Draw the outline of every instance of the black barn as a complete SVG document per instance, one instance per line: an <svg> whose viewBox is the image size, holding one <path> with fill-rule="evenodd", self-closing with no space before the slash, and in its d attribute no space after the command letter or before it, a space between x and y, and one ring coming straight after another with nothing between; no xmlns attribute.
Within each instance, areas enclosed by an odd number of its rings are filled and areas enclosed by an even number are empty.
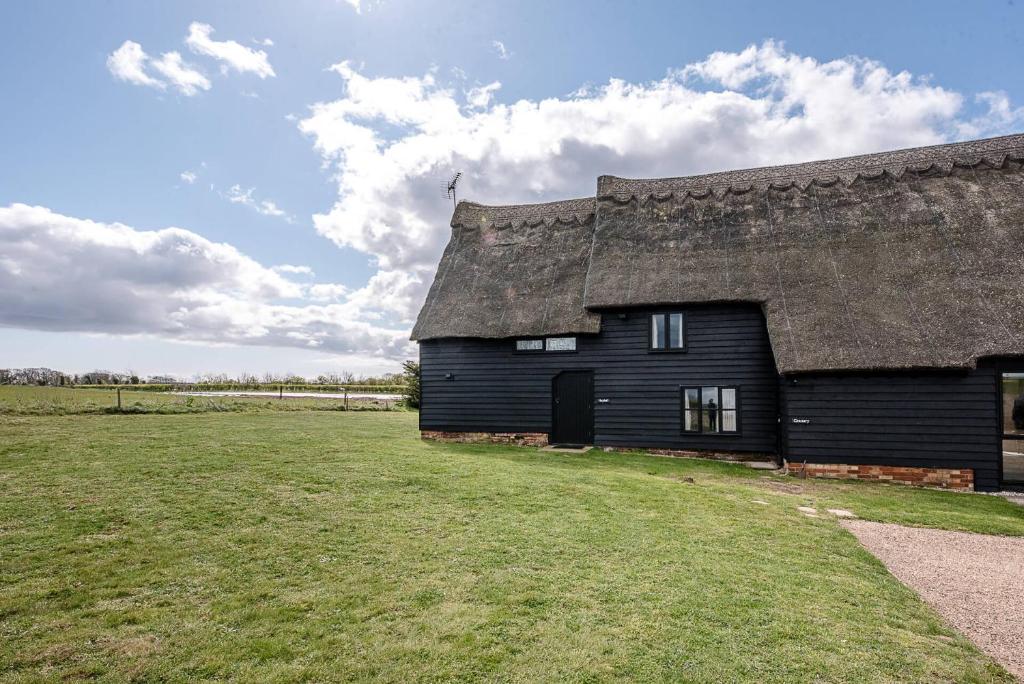
<svg viewBox="0 0 1024 684"><path fill-rule="evenodd" d="M987 491L1024 481L1024 135L824 161L671 179L631 180L600 176L596 197L533 205L489 207L462 201L453 215L451 238L412 334L420 343L423 400L419 423L425 438L586 445L778 460L791 470L814 476L872 478Z"/></svg>

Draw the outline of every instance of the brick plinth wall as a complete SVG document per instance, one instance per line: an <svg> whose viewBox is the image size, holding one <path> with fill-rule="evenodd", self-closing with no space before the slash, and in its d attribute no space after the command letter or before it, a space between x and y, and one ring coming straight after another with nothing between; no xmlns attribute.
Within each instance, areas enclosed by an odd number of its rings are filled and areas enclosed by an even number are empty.
<svg viewBox="0 0 1024 684"><path fill-rule="evenodd" d="M542 447L548 445L548 436L544 433L465 432L431 431L425 430L421 432L421 439L443 442L464 443L487 443Z"/></svg>
<svg viewBox="0 0 1024 684"><path fill-rule="evenodd" d="M876 465L820 464L785 461L785 467L788 474L803 477L815 477L835 479L856 479L891 482L911 485L969 491L974 490L973 469L954 469Z"/></svg>

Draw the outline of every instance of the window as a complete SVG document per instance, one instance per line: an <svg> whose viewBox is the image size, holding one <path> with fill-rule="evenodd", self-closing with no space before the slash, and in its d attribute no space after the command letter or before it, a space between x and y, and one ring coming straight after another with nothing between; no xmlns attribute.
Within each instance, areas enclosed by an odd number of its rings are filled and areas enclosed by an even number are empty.
<svg viewBox="0 0 1024 684"><path fill-rule="evenodd" d="M684 317L682 313L660 313L651 315L650 342L650 349L657 351L683 350L685 348Z"/></svg>
<svg viewBox="0 0 1024 684"><path fill-rule="evenodd" d="M682 415L683 432L722 433L738 433L738 388L731 387L703 386L705 387L681 387Z"/></svg>
<svg viewBox="0 0 1024 684"><path fill-rule="evenodd" d="M515 348L517 352L576 352L576 337L550 337L545 339L526 339L516 340L516 344Z"/></svg>
<svg viewBox="0 0 1024 684"><path fill-rule="evenodd" d="M576 337L562 337L560 338L546 338L546 351L576 351Z"/></svg>
<svg viewBox="0 0 1024 684"><path fill-rule="evenodd" d="M529 339L525 340L516 340L516 351L542 351L544 347L543 340L535 339Z"/></svg>

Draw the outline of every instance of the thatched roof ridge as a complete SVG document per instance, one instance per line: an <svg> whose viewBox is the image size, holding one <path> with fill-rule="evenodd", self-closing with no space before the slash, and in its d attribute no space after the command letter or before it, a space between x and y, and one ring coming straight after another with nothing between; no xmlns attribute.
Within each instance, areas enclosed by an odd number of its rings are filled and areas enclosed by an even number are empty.
<svg viewBox="0 0 1024 684"><path fill-rule="evenodd" d="M585 223L593 218L596 206L595 197L573 199L534 204L491 206L464 201L458 203L451 222L452 226L475 226L485 224L498 227L529 225L533 226L542 224L550 226L556 223Z"/></svg>
<svg viewBox="0 0 1024 684"><path fill-rule="evenodd" d="M874 179L884 174L899 180L909 173L916 175L947 175L956 167L974 168L979 166L1002 167L1008 160L1017 161L1024 159L1024 134L999 137L801 163L730 171L683 177L652 179L629 179L606 175L598 178L598 198L624 202L634 198L667 199L671 195L699 197L712 193L721 195L727 192L739 193L769 188L784 190L794 186L805 191L809 185L829 186L839 182L849 185L860 179Z"/></svg>

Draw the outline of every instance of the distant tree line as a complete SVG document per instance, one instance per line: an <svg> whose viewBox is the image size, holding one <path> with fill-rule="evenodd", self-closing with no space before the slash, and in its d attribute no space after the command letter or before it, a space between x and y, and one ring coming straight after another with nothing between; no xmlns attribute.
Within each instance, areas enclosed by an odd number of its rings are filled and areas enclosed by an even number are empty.
<svg viewBox="0 0 1024 684"><path fill-rule="evenodd" d="M143 378L131 371L119 372L97 370L79 374L66 373L48 368L0 369L0 385L74 386L79 385L170 385L177 384L231 386L235 387L275 385L294 386L385 386L392 387L405 385L408 376L406 371L372 376L362 376L349 372L321 374L310 378L288 373L283 374L267 373L260 375L245 372L237 376L212 373L199 374L188 379L181 379L167 375L154 375Z"/></svg>

